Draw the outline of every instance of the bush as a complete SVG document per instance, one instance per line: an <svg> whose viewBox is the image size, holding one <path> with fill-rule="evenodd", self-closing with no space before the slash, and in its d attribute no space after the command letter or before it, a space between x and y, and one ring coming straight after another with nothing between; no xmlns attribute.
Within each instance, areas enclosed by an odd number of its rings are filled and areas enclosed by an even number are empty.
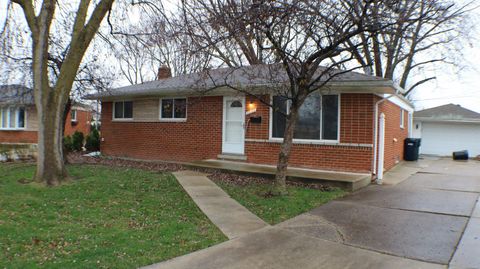
<svg viewBox="0 0 480 269"><path fill-rule="evenodd" d="M86 147L87 151L99 151L100 149L100 135L97 129L92 129L89 135L87 135L86 140L85 149Z"/></svg>
<svg viewBox="0 0 480 269"><path fill-rule="evenodd" d="M81 151L84 143L84 135L82 132L76 131L72 136L72 150L77 151Z"/></svg>
<svg viewBox="0 0 480 269"><path fill-rule="evenodd" d="M74 150L73 147L72 137L68 135L69 136L64 137L63 142L64 147L65 151L70 152Z"/></svg>

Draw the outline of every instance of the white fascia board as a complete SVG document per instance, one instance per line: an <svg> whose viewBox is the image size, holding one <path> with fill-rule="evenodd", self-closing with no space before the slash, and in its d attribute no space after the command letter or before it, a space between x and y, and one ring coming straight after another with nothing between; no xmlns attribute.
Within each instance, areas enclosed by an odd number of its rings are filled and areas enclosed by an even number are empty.
<svg viewBox="0 0 480 269"><path fill-rule="evenodd" d="M392 96L389 98L387 97L391 96L387 94L380 94L379 96L383 98L387 98L389 99L387 100L393 103L403 109L409 112L409 113L413 113L414 112L414 108L412 104L402 97L401 97L398 95Z"/></svg>
<svg viewBox="0 0 480 269"><path fill-rule="evenodd" d="M446 119L430 118L414 117L414 122L426 122L445 123L463 123L480 124L480 120L474 119Z"/></svg>

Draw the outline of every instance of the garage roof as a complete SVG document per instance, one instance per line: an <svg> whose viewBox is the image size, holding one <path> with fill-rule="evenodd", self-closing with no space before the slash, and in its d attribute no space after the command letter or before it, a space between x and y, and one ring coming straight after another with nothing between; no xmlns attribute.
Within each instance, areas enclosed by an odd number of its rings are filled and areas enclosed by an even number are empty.
<svg viewBox="0 0 480 269"><path fill-rule="evenodd" d="M467 109L455 104L449 104L436 107L415 112L414 117L415 120L424 121L434 121L467 122L480 122L480 113L475 112Z"/></svg>

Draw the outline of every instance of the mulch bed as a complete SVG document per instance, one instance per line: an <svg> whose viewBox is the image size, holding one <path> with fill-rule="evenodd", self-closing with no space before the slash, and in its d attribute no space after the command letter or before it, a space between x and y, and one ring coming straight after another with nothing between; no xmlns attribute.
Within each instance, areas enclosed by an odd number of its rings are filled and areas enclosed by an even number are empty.
<svg viewBox="0 0 480 269"><path fill-rule="evenodd" d="M229 173L217 170L210 170L205 172L209 173L208 177L215 182L221 182L234 185L241 186L254 185L252 184L259 185L269 185L273 184L273 179L269 178L255 176L241 175L233 173ZM312 184L293 181L286 181L287 186L300 187L319 190L324 191L328 191L332 190L332 187L320 184Z"/></svg>
<svg viewBox="0 0 480 269"><path fill-rule="evenodd" d="M149 171L164 172L173 172L187 169L186 167L180 164L156 161L147 161L129 160L120 158L108 157L91 157L83 156L86 152L75 152L67 154L67 162L73 164L89 164L131 168L136 168ZM214 169L198 168L189 167L188 169L206 173L210 179L216 182L222 182L239 186L245 186L255 184L259 184L268 185L274 183L271 178L255 176L242 175L234 173L230 173ZM313 184L291 181L287 181L288 186L302 187L324 191L328 191L332 189L331 187L320 184Z"/></svg>
<svg viewBox="0 0 480 269"><path fill-rule="evenodd" d="M149 171L166 172L172 172L186 169L182 165L173 163L162 162L129 160L120 158L106 157L94 157L82 156L87 153L83 152L75 152L67 154L67 162L73 164L89 164L111 166L129 168L136 168Z"/></svg>

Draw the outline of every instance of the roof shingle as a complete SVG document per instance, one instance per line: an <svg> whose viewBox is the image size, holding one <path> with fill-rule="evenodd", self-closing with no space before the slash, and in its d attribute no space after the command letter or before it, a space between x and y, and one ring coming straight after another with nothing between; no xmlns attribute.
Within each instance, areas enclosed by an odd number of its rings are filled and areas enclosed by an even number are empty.
<svg viewBox="0 0 480 269"><path fill-rule="evenodd" d="M133 85L122 87L105 92L87 96L88 99L100 99L104 97L136 96L162 94L171 94L175 93L179 94L192 93L196 92L201 93L215 91L218 87L227 85L242 88L282 85L286 85L289 81L288 77L283 67L278 64L270 65L262 64L235 68L224 68L189 74ZM338 70L332 70L331 73L340 73L331 80L332 84L340 82L345 83L370 83L386 84L384 86L391 86L392 82L383 78L366 75L352 71L344 73ZM327 69L323 68L318 71L319 75Z"/></svg>
<svg viewBox="0 0 480 269"><path fill-rule="evenodd" d="M462 121L469 120L480 121L480 113L475 112L462 107L459 105L452 104L449 104L436 107L415 112L414 115L414 119L422 119L444 121Z"/></svg>

